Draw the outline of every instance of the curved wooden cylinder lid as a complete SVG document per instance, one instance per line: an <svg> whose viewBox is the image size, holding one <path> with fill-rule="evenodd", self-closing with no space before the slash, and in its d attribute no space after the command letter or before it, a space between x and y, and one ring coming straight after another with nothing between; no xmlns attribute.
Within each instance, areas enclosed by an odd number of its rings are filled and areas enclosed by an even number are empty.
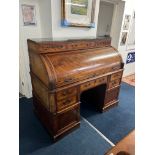
<svg viewBox="0 0 155 155"><path fill-rule="evenodd" d="M106 38L79 40L55 41L47 39L32 40L28 40L28 46L30 58L30 62L31 70L46 86L52 90L57 88L82 81L90 78L94 78L114 71L123 68L123 62L121 57L117 50L110 46L111 39L106 37Z"/></svg>
<svg viewBox="0 0 155 155"><path fill-rule="evenodd" d="M49 65L51 66L48 68L52 68L51 73L52 71L54 75L55 73L55 77L56 83L55 82L56 87L60 87L69 84L83 80L102 75L116 70L121 69L122 61L121 57L117 51L113 48L112 47L108 47L104 49L99 49L83 50L74 52L70 52L63 54L45 54L45 56L44 56Z"/></svg>

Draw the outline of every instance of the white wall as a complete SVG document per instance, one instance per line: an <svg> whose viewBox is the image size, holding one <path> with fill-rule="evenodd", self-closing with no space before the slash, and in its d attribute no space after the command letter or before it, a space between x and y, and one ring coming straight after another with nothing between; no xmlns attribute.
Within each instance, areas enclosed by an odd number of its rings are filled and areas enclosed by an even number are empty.
<svg viewBox="0 0 155 155"><path fill-rule="evenodd" d="M41 25L42 37L44 38L48 38L52 37L52 21L51 6L51 0L39 0L39 7L40 15Z"/></svg>
<svg viewBox="0 0 155 155"><path fill-rule="evenodd" d="M110 36L112 37L111 45L117 49L118 49L120 34L122 25L122 21L124 13L125 2L121 2L123 1L116 3L115 2L114 8L113 17L112 21L111 32Z"/></svg>
<svg viewBox="0 0 155 155"><path fill-rule="evenodd" d="M92 37L96 37L97 23L99 7L99 0L96 0L95 18L95 28L85 28L65 27L67 28L61 27L61 0L53 0L51 1L52 15L52 32L53 38L81 38Z"/></svg>
<svg viewBox="0 0 155 155"><path fill-rule="evenodd" d="M19 38L19 53L20 57L19 60L20 78L20 90L22 94L28 97L31 97L32 95L31 91L32 93L31 82L29 72L29 60L27 46L27 39L30 38L40 38L41 36L41 25L40 21L39 6L38 0L20 0L19 3ZM21 4L25 4L34 5L36 6L36 14L37 26L23 26L23 22L22 13Z"/></svg>
<svg viewBox="0 0 155 155"><path fill-rule="evenodd" d="M98 20L97 35L98 36L110 35L110 33L112 21L113 14L114 4L105 2L103 1L101 1L100 4L99 11ZM108 25L108 30L107 28Z"/></svg>
<svg viewBox="0 0 155 155"><path fill-rule="evenodd" d="M120 34L119 41L118 49L120 53L121 54L124 61L126 63L127 54L132 51L134 50L128 50L126 45L124 46L120 46L121 34L123 31L124 33L123 26L124 23L123 23L125 15L128 14L126 15L131 15L131 17L132 17L134 9L134 0L127 0L125 3L125 8L123 18L121 30ZM135 63L128 63L130 64L125 64L125 68L123 76L127 76L135 73ZM128 32L129 32L129 30L125 31ZM131 20L130 23L131 25Z"/></svg>
<svg viewBox="0 0 155 155"><path fill-rule="evenodd" d="M19 3L19 24L20 22L19 29L20 34L19 39L19 50L20 56L19 60L20 72L20 79L19 83L20 93L21 93L27 97L31 97L32 95L32 90L30 77L29 70L30 72L29 65L29 61L27 45L27 39L34 38L41 38L52 37L52 26L51 21L52 23L51 14L51 0L20 0ZM35 26L23 26L22 10L21 7L22 4L33 5L35 5L36 9L36 17L37 25Z"/></svg>

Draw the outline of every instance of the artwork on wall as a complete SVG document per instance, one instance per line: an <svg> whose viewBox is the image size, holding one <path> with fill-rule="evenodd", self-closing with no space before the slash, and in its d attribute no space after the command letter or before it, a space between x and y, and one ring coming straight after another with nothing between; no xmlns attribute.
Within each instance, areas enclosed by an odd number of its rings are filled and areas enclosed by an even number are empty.
<svg viewBox="0 0 155 155"><path fill-rule="evenodd" d="M123 28L123 30L128 30L129 28L130 20L131 16L129 15L125 15L124 23Z"/></svg>
<svg viewBox="0 0 155 155"><path fill-rule="evenodd" d="M135 11L133 11L133 16L132 14L131 22L128 35L127 44L127 50L135 48Z"/></svg>
<svg viewBox="0 0 155 155"><path fill-rule="evenodd" d="M31 5L29 5L23 4L22 7L22 11L23 21L23 25L26 26L36 25L36 17L35 6Z"/></svg>
<svg viewBox="0 0 155 155"><path fill-rule="evenodd" d="M126 44L127 36L127 32L122 32L120 45L122 46Z"/></svg>
<svg viewBox="0 0 155 155"><path fill-rule="evenodd" d="M93 28L95 27L94 18L95 10L96 0L62 0L62 23L61 21L62 26L69 27L67 26L78 27L86 27Z"/></svg>
<svg viewBox="0 0 155 155"><path fill-rule="evenodd" d="M133 52L129 52L127 56L126 63L126 64L130 63L135 62L135 51L131 51Z"/></svg>

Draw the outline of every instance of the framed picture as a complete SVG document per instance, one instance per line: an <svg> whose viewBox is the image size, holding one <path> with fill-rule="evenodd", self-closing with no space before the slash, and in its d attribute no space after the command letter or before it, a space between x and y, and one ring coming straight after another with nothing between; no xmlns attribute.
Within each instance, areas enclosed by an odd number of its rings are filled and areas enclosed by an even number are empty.
<svg viewBox="0 0 155 155"><path fill-rule="evenodd" d="M95 27L94 18L95 10L96 0L61 0L62 4L62 20L61 25L66 27L70 26L75 27L86 27L93 28Z"/></svg>
<svg viewBox="0 0 155 155"><path fill-rule="evenodd" d="M127 32L122 32L121 40L120 45L123 46L126 44L127 36Z"/></svg>
<svg viewBox="0 0 155 155"><path fill-rule="evenodd" d="M131 16L129 15L125 15L124 23L123 28L123 30L128 30L129 28L130 20Z"/></svg>
<svg viewBox="0 0 155 155"><path fill-rule="evenodd" d="M127 41L127 50L132 49L136 48L135 47L135 11L133 11L133 15L132 16L130 25L129 30Z"/></svg>
<svg viewBox="0 0 155 155"><path fill-rule="evenodd" d="M35 6L31 5L29 5L23 4L22 7L22 11L23 21L23 25L26 26L36 25L36 17Z"/></svg>

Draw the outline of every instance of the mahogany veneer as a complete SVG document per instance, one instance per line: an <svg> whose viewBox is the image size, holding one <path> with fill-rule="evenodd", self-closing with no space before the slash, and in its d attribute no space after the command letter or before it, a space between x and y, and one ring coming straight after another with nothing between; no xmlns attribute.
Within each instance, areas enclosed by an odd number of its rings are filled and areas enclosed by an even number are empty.
<svg viewBox="0 0 155 155"><path fill-rule="evenodd" d="M102 99L98 102L97 107L100 112L118 103L118 99L120 84L122 76L124 64L120 55L117 50L110 46L111 42L111 38L105 37L107 38L102 38L79 40L54 41L51 39L38 39L28 40L28 46L30 62L30 71L32 83L34 104L35 110L36 113L51 135L55 140L77 127L79 127L80 121L80 116L79 112L80 108L80 97L83 92L93 89L102 85L104 85L105 89L100 88L100 95ZM94 97L96 101L99 99Z"/></svg>

